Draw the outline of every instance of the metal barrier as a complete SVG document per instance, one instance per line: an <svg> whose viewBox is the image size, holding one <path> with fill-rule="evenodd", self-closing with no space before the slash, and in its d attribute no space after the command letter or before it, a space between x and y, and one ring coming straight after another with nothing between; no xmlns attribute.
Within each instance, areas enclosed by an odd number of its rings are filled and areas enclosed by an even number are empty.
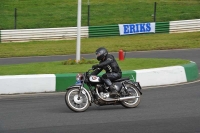
<svg viewBox="0 0 200 133"><path fill-rule="evenodd" d="M68 27L64 28L49 28L31 29L24 29L6 30L1 30L1 42L19 42L44 40L50 40L67 39L65 40L75 39L77 36L77 28L75 27ZM83 38L87 38L88 36L88 28L87 26L85 27L81 27L81 37Z"/></svg>
<svg viewBox="0 0 200 133"><path fill-rule="evenodd" d="M48 28L34 29L4 30L0 30L0 42L22 42L26 41L47 40L56 40L60 39L64 40L65 39L67 40L72 39L76 39L77 35L77 28L75 27L67 27L65 28ZM191 32L195 32L200 31L200 19L195 19L191 20L182 20L178 21L162 22L156 22L155 25L155 33L174 33ZM81 38L96 37L114 36L118 36L120 35L119 30L119 26L117 25L105 25L103 26L89 26L81 27Z"/></svg>
<svg viewBox="0 0 200 133"><path fill-rule="evenodd" d="M194 20L190 20L174 21L170 21L170 33L176 33L191 32L195 32L200 31L200 19L192 19Z"/></svg>
<svg viewBox="0 0 200 133"><path fill-rule="evenodd" d="M102 26L89 26L89 37L97 37L112 36L117 36L121 35L119 33L119 29L118 25L106 25Z"/></svg>

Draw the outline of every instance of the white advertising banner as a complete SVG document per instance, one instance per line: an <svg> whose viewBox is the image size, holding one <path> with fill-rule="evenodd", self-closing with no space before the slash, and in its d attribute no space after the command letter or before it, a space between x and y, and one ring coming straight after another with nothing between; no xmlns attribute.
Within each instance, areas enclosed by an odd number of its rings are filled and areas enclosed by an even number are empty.
<svg viewBox="0 0 200 133"><path fill-rule="evenodd" d="M132 34L147 33L155 33L155 22L151 23L145 23L129 24L119 24L119 27L120 35L128 35Z"/></svg>

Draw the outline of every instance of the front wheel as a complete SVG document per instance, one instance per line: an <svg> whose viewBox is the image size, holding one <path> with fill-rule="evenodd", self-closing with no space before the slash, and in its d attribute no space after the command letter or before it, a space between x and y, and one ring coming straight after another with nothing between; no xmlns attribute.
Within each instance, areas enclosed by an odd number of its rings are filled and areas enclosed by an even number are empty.
<svg viewBox="0 0 200 133"><path fill-rule="evenodd" d="M78 88L73 88L69 90L68 90L65 95L65 100L66 104L68 107L70 109L75 112L82 112L86 110L87 110L87 109L89 106L89 101L87 93L83 90L79 90ZM80 92L80 97L79 95Z"/></svg>
<svg viewBox="0 0 200 133"><path fill-rule="evenodd" d="M130 100L126 100L121 102L122 106L126 107L127 108L134 108L138 106L140 102L141 97L139 96L141 96L139 91L138 90L135 86L131 84L127 84L127 86L126 84L127 90L129 94L129 96L136 96L136 98Z"/></svg>

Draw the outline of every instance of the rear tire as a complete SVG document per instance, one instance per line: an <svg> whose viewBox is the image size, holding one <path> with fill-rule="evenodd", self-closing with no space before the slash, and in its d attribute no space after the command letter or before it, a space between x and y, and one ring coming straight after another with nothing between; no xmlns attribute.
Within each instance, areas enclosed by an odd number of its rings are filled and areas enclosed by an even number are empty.
<svg viewBox="0 0 200 133"><path fill-rule="evenodd" d="M87 93L83 90L81 90L83 92L80 92L80 99L78 99L78 95L80 90L78 88L73 88L69 90L68 90L65 95L65 100L66 104L70 110L74 111L75 112L82 112L88 109L89 105L90 105L89 100Z"/></svg>
<svg viewBox="0 0 200 133"><path fill-rule="evenodd" d="M130 100L121 101L121 105L127 108L134 108L138 106L140 102L141 97L139 96L141 96L139 91L138 90L134 85L130 84L126 84L127 89L128 91L131 95L129 96L136 96L139 98L135 98Z"/></svg>

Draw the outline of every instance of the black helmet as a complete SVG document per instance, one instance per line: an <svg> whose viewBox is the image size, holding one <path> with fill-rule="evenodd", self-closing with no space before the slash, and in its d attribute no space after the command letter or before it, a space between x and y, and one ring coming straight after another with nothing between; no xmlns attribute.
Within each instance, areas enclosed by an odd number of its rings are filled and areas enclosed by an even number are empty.
<svg viewBox="0 0 200 133"><path fill-rule="evenodd" d="M97 49L96 52L96 57L98 61L101 61L106 55L107 57L108 52L105 48L101 47Z"/></svg>

